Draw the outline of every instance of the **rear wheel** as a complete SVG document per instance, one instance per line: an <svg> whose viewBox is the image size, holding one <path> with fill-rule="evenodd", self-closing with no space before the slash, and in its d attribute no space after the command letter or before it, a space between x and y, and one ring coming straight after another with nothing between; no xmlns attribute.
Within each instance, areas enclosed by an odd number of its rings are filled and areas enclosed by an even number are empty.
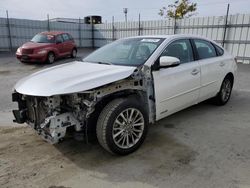
<svg viewBox="0 0 250 188"><path fill-rule="evenodd" d="M233 81L231 77L230 76L226 76L223 81L221 87L220 91L219 92L215 98L214 99L217 105L224 105L229 101L231 94L233 85Z"/></svg>
<svg viewBox="0 0 250 188"><path fill-rule="evenodd" d="M49 64L53 64L55 61L55 54L53 52L49 52L47 57L47 61Z"/></svg>
<svg viewBox="0 0 250 188"><path fill-rule="evenodd" d="M76 58L77 54L77 50L74 48L71 53L71 58Z"/></svg>
<svg viewBox="0 0 250 188"><path fill-rule="evenodd" d="M134 98L129 98L125 99L121 98L120 99L116 99L110 102L103 110L98 118L96 130L99 143L108 151L112 153L122 155L126 155L133 152L139 148L145 139L148 127L148 116L146 111L144 107Z"/></svg>

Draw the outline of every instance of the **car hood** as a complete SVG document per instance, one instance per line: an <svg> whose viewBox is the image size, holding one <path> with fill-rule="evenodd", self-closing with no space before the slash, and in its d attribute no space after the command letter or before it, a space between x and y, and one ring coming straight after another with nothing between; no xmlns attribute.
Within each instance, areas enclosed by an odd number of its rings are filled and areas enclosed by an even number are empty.
<svg viewBox="0 0 250 188"><path fill-rule="evenodd" d="M17 83L14 88L17 92L22 94L36 96L48 96L64 94L73 93L89 90L100 86L120 80L129 77L134 71L137 67L123 66L111 65L91 63L77 61L70 63L56 66L34 73L29 76L24 78Z"/></svg>
<svg viewBox="0 0 250 188"><path fill-rule="evenodd" d="M49 43L40 43L30 42L26 42L28 43L24 43L21 47L21 48L30 49L37 48L46 47L52 45Z"/></svg>

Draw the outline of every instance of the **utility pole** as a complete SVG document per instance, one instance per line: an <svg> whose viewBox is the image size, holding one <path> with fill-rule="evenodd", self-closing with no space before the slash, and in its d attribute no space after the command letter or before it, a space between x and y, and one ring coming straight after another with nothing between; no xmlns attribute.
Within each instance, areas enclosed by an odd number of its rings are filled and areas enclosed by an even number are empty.
<svg viewBox="0 0 250 188"><path fill-rule="evenodd" d="M125 15L125 21L127 24L127 18L128 8L123 8L123 11Z"/></svg>
<svg viewBox="0 0 250 188"><path fill-rule="evenodd" d="M174 24L174 34L176 34L176 21L177 13L175 9L175 11Z"/></svg>
<svg viewBox="0 0 250 188"><path fill-rule="evenodd" d="M226 35L228 24L228 18L229 14L230 4L228 4L227 7L227 11L225 21L224 31L223 36L222 45L224 48L225 43Z"/></svg>
<svg viewBox="0 0 250 188"><path fill-rule="evenodd" d="M50 25L49 14L47 14L47 30L50 31Z"/></svg>

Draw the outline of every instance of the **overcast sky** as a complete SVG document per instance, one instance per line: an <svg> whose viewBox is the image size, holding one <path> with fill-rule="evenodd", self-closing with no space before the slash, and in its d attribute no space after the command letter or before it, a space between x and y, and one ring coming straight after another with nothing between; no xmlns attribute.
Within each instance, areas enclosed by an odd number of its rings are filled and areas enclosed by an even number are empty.
<svg viewBox="0 0 250 188"><path fill-rule="evenodd" d="M43 20L46 19L46 15L49 14L51 18L59 17L76 18L82 17L89 15L102 15L104 23L106 21L110 22L113 16L115 17L115 21L124 21L124 17L123 10L124 7L128 8L128 20L133 21L138 20L138 14L141 13L142 20L153 20L162 19L158 14L159 10L162 6L166 6L174 2L174 0L104 0L0 0L0 17L5 17L5 10L9 10L9 16L16 18L35 19L39 19ZM250 0L190 0L193 2L197 2L198 6L197 15L195 16L204 16L223 15L226 13L226 9L227 3L231 3L230 12L232 14L243 13L250 13Z"/></svg>

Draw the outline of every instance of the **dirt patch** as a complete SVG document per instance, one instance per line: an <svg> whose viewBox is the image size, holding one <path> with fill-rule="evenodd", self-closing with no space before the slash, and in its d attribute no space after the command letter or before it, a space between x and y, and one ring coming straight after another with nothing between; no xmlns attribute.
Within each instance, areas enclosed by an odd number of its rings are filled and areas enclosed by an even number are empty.
<svg viewBox="0 0 250 188"><path fill-rule="evenodd" d="M11 71L7 70L3 70L5 71L0 71L0 75L7 75L11 73Z"/></svg>
<svg viewBox="0 0 250 188"><path fill-rule="evenodd" d="M117 183L122 183L125 181L133 181L144 182L152 184L147 177L153 176L158 178L167 177L177 171L191 168L189 164L195 157L195 153L185 146L174 141L170 136L159 133L155 131L151 131L146 142L140 150L132 155L121 157L111 155L105 151L96 143L87 144L70 139L66 140L58 145L51 145L45 142L28 127L20 128L0 128L0 187L61 187L61 182L72 178L76 175L80 175L88 172L95 179ZM126 169L126 173L122 173L121 169Z"/></svg>

